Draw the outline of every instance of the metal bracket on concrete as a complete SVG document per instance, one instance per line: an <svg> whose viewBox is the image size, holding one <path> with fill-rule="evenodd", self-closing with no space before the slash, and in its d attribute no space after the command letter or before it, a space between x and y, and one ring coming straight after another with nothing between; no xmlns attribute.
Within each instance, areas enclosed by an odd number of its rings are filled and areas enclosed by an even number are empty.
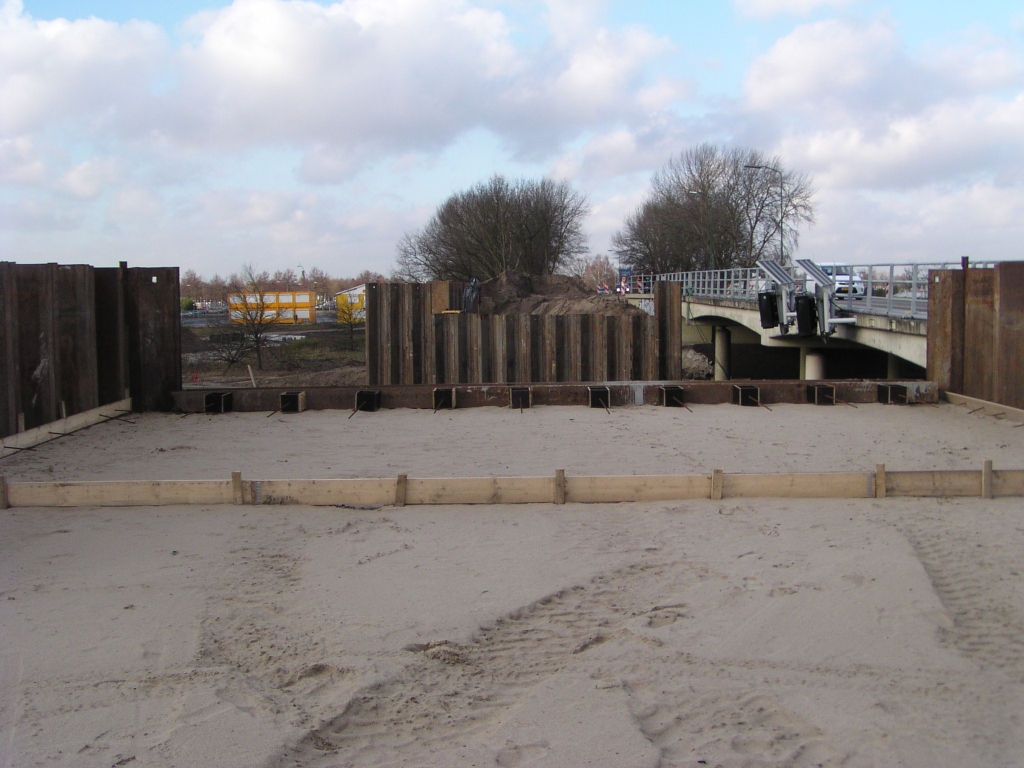
<svg viewBox="0 0 1024 768"><path fill-rule="evenodd" d="M233 394L230 392L211 392L204 395L204 412L207 414L225 413L233 411Z"/></svg>
<svg viewBox="0 0 1024 768"><path fill-rule="evenodd" d="M375 412L381 408L381 390L358 390L355 395L354 411Z"/></svg>
<svg viewBox="0 0 1024 768"><path fill-rule="evenodd" d="M306 410L306 391L290 391L281 393L280 398L280 409L281 413L299 413Z"/></svg>
<svg viewBox="0 0 1024 768"><path fill-rule="evenodd" d="M909 399L908 386L899 384L877 384L877 399L879 403L890 405L907 405L910 401Z"/></svg>
<svg viewBox="0 0 1024 768"><path fill-rule="evenodd" d="M588 386L589 400L589 407L594 408L603 408L608 410L611 404L610 395L610 388L606 386Z"/></svg>
<svg viewBox="0 0 1024 768"><path fill-rule="evenodd" d="M760 387L753 385L734 385L732 403L736 405L757 407L761 405L760 400Z"/></svg>
<svg viewBox="0 0 1024 768"><path fill-rule="evenodd" d="M454 388L433 388L433 411L444 409L454 409L456 406L456 393Z"/></svg>
<svg viewBox="0 0 1024 768"><path fill-rule="evenodd" d="M661 391L661 404L666 407L686 407L684 396L684 388L680 386L672 385L660 387Z"/></svg>
<svg viewBox="0 0 1024 768"><path fill-rule="evenodd" d="M532 387L509 387L509 407L513 409L519 409L521 410L531 408L532 404Z"/></svg>
<svg viewBox="0 0 1024 768"><path fill-rule="evenodd" d="M807 403L818 405L834 405L836 401L835 386L827 384L809 384L806 388L806 393Z"/></svg>

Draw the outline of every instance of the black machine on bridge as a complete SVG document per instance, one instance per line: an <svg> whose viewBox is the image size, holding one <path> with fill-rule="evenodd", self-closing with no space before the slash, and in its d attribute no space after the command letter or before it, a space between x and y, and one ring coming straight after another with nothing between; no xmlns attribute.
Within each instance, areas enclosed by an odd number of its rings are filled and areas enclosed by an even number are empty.
<svg viewBox="0 0 1024 768"><path fill-rule="evenodd" d="M778 263L766 260L758 261L758 265L769 277L765 290L758 293L758 303L761 325L765 329L779 327L782 334L788 334L795 321L797 335L804 337L819 335L825 337L833 335L839 325L856 323L856 319L852 317L840 317L836 302L836 284L834 279L811 260L804 259L796 261L814 283L814 293L808 293L805 285L797 283L789 272Z"/></svg>

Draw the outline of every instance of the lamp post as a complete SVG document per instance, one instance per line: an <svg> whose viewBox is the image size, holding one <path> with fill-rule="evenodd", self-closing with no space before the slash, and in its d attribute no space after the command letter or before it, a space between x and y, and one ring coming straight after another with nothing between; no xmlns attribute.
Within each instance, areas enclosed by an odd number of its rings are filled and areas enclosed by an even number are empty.
<svg viewBox="0 0 1024 768"><path fill-rule="evenodd" d="M780 208L779 217L780 243L780 256L779 263L784 265L785 260L784 245L784 174L780 169L768 166L760 165L745 165L744 168L751 170L765 170L775 172L779 177L779 204Z"/></svg>
<svg viewBox="0 0 1024 768"><path fill-rule="evenodd" d="M712 207L709 194L703 189L697 190L685 188L685 193L694 198L699 198L698 233L698 248L696 252L698 256L704 259L703 264L704 269L711 269L722 268L715 258L714 251L709 249L708 242L711 238L709 232L714 226ZM711 259L707 258L710 253Z"/></svg>

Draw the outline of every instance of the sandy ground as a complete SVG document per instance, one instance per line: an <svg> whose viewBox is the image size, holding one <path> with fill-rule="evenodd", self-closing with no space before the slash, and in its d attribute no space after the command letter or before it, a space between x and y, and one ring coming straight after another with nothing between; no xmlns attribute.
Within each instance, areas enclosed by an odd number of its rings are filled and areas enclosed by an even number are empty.
<svg viewBox="0 0 1024 768"><path fill-rule="evenodd" d="M995 766L1024 765L1024 504L1019 500L728 500L681 503L380 508L236 507L10 510L0 513L0 766L65 766ZM432 476L571 473L617 474L707 471L812 471L862 469L978 468L986 457L998 467L1024 468L1024 429L949 406L835 408L706 406L683 410L554 408L360 414L173 416L152 414L98 426L0 462L0 472L12 480L225 477L234 469L250 477Z"/></svg>

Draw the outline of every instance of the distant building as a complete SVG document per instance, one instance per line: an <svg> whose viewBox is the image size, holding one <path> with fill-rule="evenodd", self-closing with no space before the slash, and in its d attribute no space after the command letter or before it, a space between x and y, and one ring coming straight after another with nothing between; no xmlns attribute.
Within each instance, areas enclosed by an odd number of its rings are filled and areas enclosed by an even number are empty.
<svg viewBox="0 0 1024 768"><path fill-rule="evenodd" d="M301 291L297 292L277 292L260 294L252 293L228 295L228 308L230 322L243 325L247 317L256 319L261 311L265 322L279 324L299 324L316 322L315 298L311 292Z"/></svg>
<svg viewBox="0 0 1024 768"><path fill-rule="evenodd" d="M335 294L338 322L349 322L353 320L365 320L366 315L365 310L366 284L362 284Z"/></svg>

